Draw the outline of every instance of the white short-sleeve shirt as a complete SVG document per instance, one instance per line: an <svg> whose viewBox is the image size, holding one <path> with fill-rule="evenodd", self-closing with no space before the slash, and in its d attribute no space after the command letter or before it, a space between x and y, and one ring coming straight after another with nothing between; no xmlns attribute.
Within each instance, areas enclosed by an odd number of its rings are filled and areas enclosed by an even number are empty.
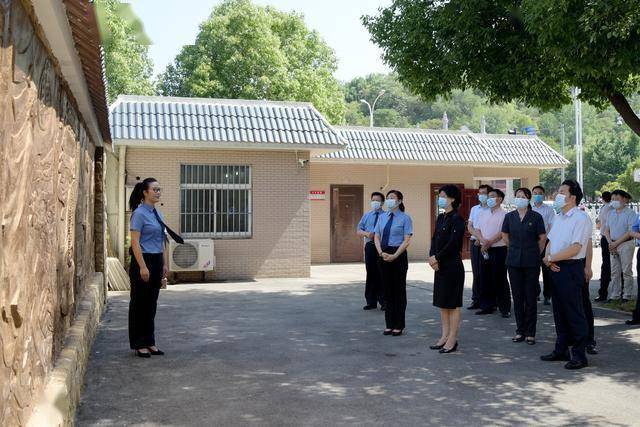
<svg viewBox="0 0 640 427"><path fill-rule="evenodd" d="M542 203L539 207L534 204L532 207L532 211L539 213L543 218L547 235L552 227L551 226L556 215L552 207Z"/></svg>
<svg viewBox="0 0 640 427"><path fill-rule="evenodd" d="M592 222L589 216L583 211L575 207L566 213L562 213L556 216L548 236L550 251L551 256L566 249L576 242L581 245L580 252L571 259L581 259L586 257L587 248L587 244L591 244L592 233L593 229Z"/></svg>
<svg viewBox="0 0 640 427"><path fill-rule="evenodd" d="M478 224L481 217L490 213L490 208L484 207L480 204L479 204L472 207L470 211L469 217L469 221L474 228L478 228ZM471 235L471 240L476 240L475 236Z"/></svg>

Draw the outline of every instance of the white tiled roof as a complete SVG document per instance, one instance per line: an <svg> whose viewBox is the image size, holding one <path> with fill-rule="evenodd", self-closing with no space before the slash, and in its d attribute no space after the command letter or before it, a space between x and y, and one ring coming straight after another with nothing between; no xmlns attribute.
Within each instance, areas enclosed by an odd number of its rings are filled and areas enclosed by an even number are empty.
<svg viewBox="0 0 640 427"><path fill-rule="evenodd" d="M325 146L339 148L344 146L344 142L336 131L310 103L217 99L135 96L119 96L110 109L110 121L112 137L116 142L126 140L212 142Z"/></svg>
<svg viewBox="0 0 640 427"><path fill-rule="evenodd" d="M348 143L347 149L324 154L315 158L321 161L350 161L403 162L436 164L522 166L551 168L566 166L569 162L536 136L476 134L460 131L357 127L335 127Z"/></svg>

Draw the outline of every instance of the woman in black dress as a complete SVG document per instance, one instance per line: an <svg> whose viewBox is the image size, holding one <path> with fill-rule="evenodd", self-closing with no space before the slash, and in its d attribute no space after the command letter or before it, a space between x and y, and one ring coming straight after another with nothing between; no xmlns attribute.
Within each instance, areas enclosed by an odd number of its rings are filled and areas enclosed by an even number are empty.
<svg viewBox="0 0 640 427"><path fill-rule="evenodd" d="M535 344L535 340L537 317L537 296L539 284L540 264L539 260L546 243L546 230L542 216L531 209L530 202L533 194L526 188L521 188L515 191L514 203L517 209L507 214L503 222L502 231L503 240L508 248L506 263L508 270L516 322L516 334L512 339L513 343L525 341L530 345Z"/></svg>
<svg viewBox="0 0 640 427"><path fill-rule="evenodd" d="M456 351L458 347L457 339L461 320L461 311L465 273L461 256L461 252L465 228L465 222L458 212L461 201L461 193L456 185L445 185L439 189L438 205L445 211L437 217L435 229L431 244L428 263L435 271L433 305L440 308L442 327L442 335L438 342L430 348L441 353L450 353Z"/></svg>

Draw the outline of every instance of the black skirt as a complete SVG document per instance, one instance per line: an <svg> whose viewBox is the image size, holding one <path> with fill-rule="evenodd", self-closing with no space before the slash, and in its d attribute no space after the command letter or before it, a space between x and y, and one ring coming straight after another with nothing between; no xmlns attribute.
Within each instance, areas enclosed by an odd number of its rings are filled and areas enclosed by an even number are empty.
<svg viewBox="0 0 640 427"><path fill-rule="evenodd" d="M445 309L454 309L462 306L465 274L464 267L461 259L459 258L448 263L439 265L439 270L435 272L433 303L434 306Z"/></svg>

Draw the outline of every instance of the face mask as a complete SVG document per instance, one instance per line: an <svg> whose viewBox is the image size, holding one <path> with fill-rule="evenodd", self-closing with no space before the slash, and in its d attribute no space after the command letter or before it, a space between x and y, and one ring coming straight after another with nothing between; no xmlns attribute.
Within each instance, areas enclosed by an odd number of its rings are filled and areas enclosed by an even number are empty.
<svg viewBox="0 0 640 427"><path fill-rule="evenodd" d="M553 205L554 210L557 212L561 211L562 209L566 204L566 196L562 194L558 194L555 199Z"/></svg>
<svg viewBox="0 0 640 427"><path fill-rule="evenodd" d="M371 208L372 210L376 210L380 209L381 205L381 202L379 201L371 201Z"/></svg>
<svg viewBox="0 0 640 427"><path fill-rule="evenodd" d="M392 209L396 207L396 200L394 199L386 199L385 204L388 209Z"/></svg>
<svg viewBox="0 0 640 427"><path fill-rule="evenodd" d="M618 200L612 200L610 204L613 209L618 209L622 207L622 205L620 201Z"/></svg>
<svg viewBox="0 0 640 427"><path fill-rule="evenodd" d="M519 209L523 209L527 207L529 204L529 200L525 198L515 198L514 201L515 206Z"/></svg>
<svg viewBox="0 0 640 427"><path fill-rule="evenodd" d="M542 195L536 194L538 195L533 195L533 203L535 204L539 204L543 202L543 195Z"/></svg>
<svg viewBox="0 0 640 427"><path fill-rule="evenodd" d="M439 197L438 200L438 205L439 207L444 209L445 208L448 206L448 202L447 198L441 197Z"/></svg>
<svg viewBox="0 0 640 427"><path fill-rule="evenodd" d="M496 198L488 198L486 203L489 208L492 208L496 206L497 202Z"/></svg>
<svg viewBox="0 0 640 427"><path fill-rule="evenodd" d="M483 194L478 194L478 199L481 204L485 204L487 201L487 195Z"/></svg>

